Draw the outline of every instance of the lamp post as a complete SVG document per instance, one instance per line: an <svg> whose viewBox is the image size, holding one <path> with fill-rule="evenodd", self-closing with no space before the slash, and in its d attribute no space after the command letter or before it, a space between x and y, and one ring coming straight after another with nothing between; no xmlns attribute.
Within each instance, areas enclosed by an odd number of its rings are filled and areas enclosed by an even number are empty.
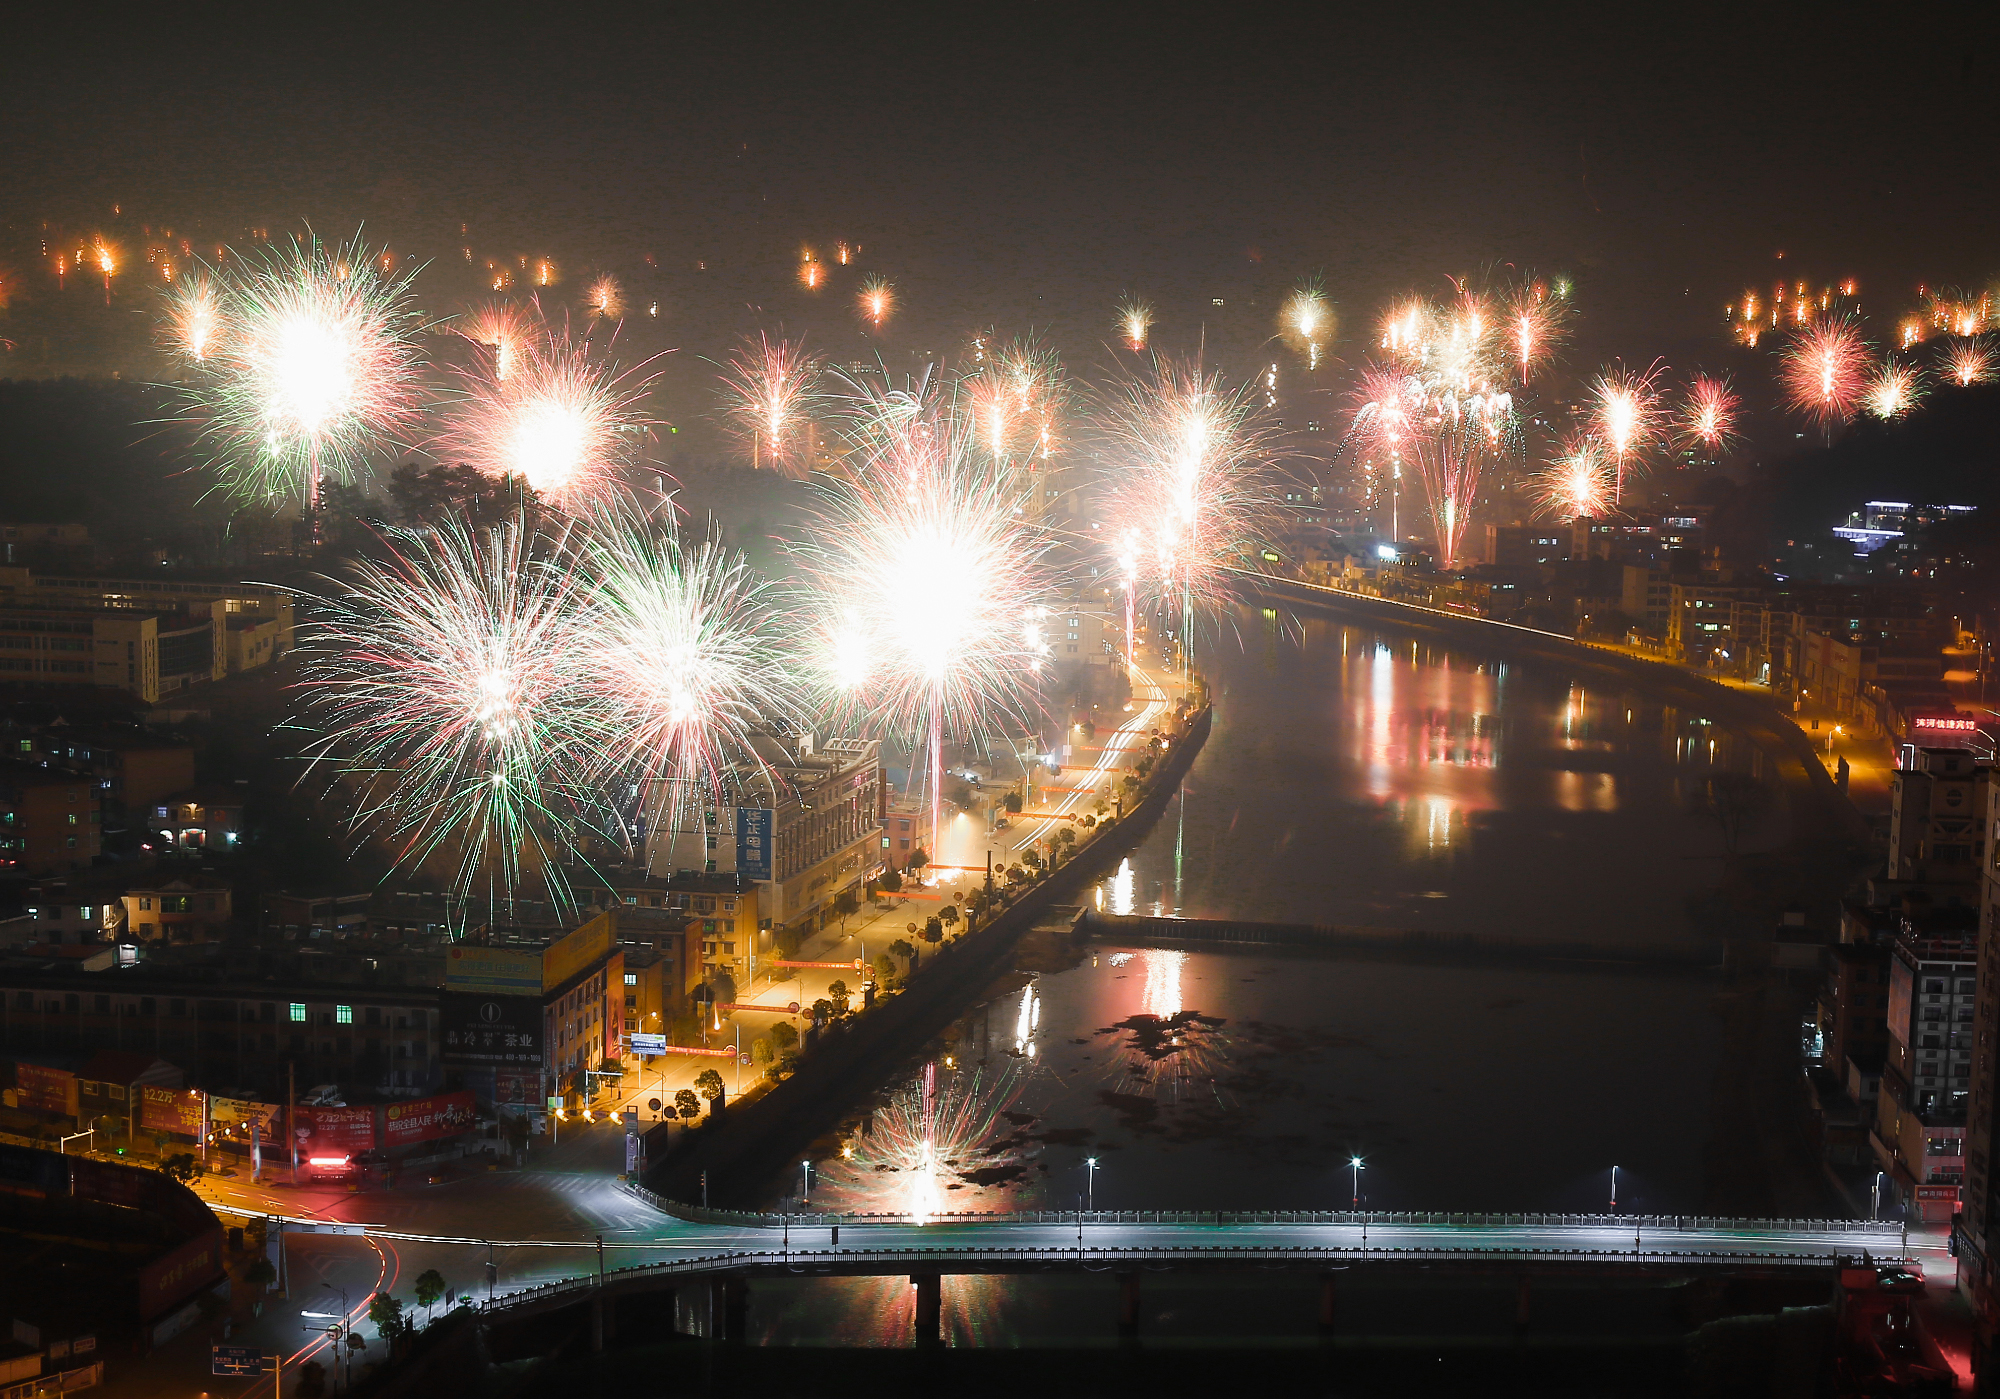
<svg viewBox="0 0 2000 1399"><path fill-rule="evenodd" d="M1351 1211L1358 1212L1359 1208L1359 1190L1358 1186L1359 1172L1366 1167L1363 1158L1356 1155L1350 1157L1348 1164L1352 1178L1351 1201Z"/></svg>
<svg viewBox="0 0 2000 1399"><path fill-rule="evenodd" d="M1611 1179L1610 1212L1615 1215L1618 1211L1617 1196L1618 1166L1614 1165L1611 1169Z"/></svg>
<svg viewBox="0 0 2000 1399"><path fill-rule="evenodd" d="M332 1320L334 1324L323 1329L332 1339L335 1377L337 1387L344 1387L343 1378L342 1342L346 1337L351 1328L348 1295L345 1289L323 1281L321 1288L334 1291L341 1297L341 1312L336 1316L319 1312L301 1312L302 1316L322 1320Z"/></svg>
<svg viewBox="0 0 2000 1399"><path fill-rule="evenodd" d="M1091 1157L1086 1159L1087 1175L1087 1209L1094 1211L1094 1173L1099 1164L1097 1158Z"/></svg>
<svg viewBox="0 0 2000 1399"><path fill-rule="evenodd" d="M803 1182L802 1203L809 1205L812 1168L810 1160L802 1161Z"/></svg>

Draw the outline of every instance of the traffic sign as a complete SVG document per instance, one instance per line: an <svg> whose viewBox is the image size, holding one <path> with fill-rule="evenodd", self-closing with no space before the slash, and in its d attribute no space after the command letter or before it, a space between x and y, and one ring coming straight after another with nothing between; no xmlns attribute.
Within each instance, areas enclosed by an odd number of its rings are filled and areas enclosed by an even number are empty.
<svg viewBox="0 0 2000 1399"><path fill-rule="evenodd" d="M560 1111L563 1105L563 1098L559 1095L552 1095L547 1098L547 1108L551 1111Z"/></svg>
<svg viewBox="0 0 2000 1399"><path fill-rule="evenodd" d="M748 1052L744 1052L739 1055L739 1063L742 1065L749 1065L752 1061L752 1057Z"/></svg>
<svg viewBox="0 0 2000 1399"><path fill-rule="evenodd" d="M214 1376L237 1377L261 1376L264 1372L265 1356L257 1348L214 1344L211 1348L211 1372Z"/></svg>

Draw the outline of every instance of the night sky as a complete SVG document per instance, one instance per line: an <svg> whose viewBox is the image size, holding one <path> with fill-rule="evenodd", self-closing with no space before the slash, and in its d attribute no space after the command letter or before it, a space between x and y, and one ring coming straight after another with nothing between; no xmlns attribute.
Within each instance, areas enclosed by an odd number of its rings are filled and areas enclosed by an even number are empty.
<svg viewBox="0 0 2000 1399"><path fill-rule="evenodd" d="M800 245L846 236L903 285L914 315L1099 324L1121 289L1153 295L1168 329L1219 289L1267 270L1281 282L1319 271L1354 325L1387 295L1504 262L1576 275L1590 339L1608 335L1627 353L1708 331L1731 292L1791 268L1883 288L1983 281L1996 267L1995 12L1888 6L1867 24L1823 7L1590 6L1326 6L1309 18L1280 6L651 7L642 15L548 6L434 18L403 10L313 6L310 20L203 19L199 9L106 28L66 14L55 32L21 36L8 86L7 217L19 233L44 217L80 222L111 201L192 217L340 229L366 218L372 235L449 250L463 219L481 244L552 248L575 264L706 261L720 274L787 265Z"/></svg>

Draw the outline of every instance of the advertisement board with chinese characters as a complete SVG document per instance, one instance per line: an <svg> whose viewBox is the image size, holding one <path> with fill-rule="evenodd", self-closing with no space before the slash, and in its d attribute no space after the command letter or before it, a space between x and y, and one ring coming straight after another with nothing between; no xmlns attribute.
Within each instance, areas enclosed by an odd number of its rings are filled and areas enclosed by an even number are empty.
<svg viewBox="0 0 2000 1399"><path fill-rule="evenodd" d="M543 1006L539 997L488 996L448 992L441 997L442 1058L447 1067L513 1069L541 1071Z"/></svg>
<svg viewBox="0 0 2000 1399"><path fill-rule="evenodd" d="M773 853L774 811L769 808L737 807L735 811L736 819L737 873L745 880L767 881L773 878Z"/></svg>
<svg viewBox="0 0 2000 1399"><path fill-rule="evenodd" d="M456 1135L469 1130L477 1124L473 1093L460 1091L406 1102L389 1104L384 1110L384 1144L392 1149L424 1141Z"/></svg>
<svg viewBox="0 0 2000 1399"><path fill-rule="evenodd" d="M544 988L542 950L453 945L446 953L445 986L448 991L460 991L490 995L539 996Z"/></svg>
<svg viewBox="0 0 2000 1399"><path fill-rule="evenodd" d="M141 1103L140 1126L144 1131L165 1131L198 1138L203 1129L203 1095L195 1090L172 1089L153 1085L140 1085Z"/></svg>
<svg viewBox="0 0 2000 1399"><path fill-rule="evenodd" d="M18 1106L22 1109L74 1116L78 1110L78 1092L75 1075L67 1070L17 1061L14 1068Z"/></svg>
<svg viewBox="0 0 2000 1399"><path fill-rule="evenodd" d="M300 1106L296 1111L301 1148L309 1156L353 1155L376 1147L376 1109L371 1106L311 1107Z"/></svg>

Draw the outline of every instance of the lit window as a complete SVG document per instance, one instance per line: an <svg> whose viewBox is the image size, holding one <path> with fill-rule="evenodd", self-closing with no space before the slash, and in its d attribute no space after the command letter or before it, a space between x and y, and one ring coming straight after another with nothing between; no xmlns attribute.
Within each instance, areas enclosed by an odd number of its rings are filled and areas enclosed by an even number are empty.
<svg viewBox="0 0 2000 1399"><path fill-rule="evenodd" d="M628 972L624 974L624 984L627 986L636 986L638 983L638 977L636 973Z"/></svg>
<svg viewBox="0 0 2000 1399"><path fill-rule="evenodd" d="M353 1023L353 1011L351 1006L345 1005L336 1005L336 1022L345 1025Z"/></svg>
<svg viewBox="0 0 2000 1399"><path fill-rule="evenodd" d="M302 1003L289 1003L289 1018L292 1023L304 1023L307 1016L306 1006Z"/></svg>

